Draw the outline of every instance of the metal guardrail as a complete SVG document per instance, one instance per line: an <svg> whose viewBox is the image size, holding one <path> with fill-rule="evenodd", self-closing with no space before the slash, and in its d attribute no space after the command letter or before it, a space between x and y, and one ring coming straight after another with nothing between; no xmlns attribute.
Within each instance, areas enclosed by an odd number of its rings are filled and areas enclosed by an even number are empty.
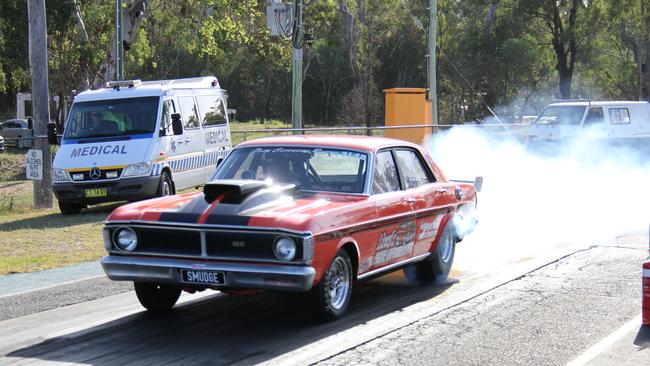
<svg viewBox="0 0 650 366"><path fill-rule="evenodd" d="M231 134L243 134L243 140L246 141L249 134L257 134L261 133L266 134L277 134L288 133L306 134L309 132L326 132L347 131L349 135L353 131L363 131L363 132L379 130L381 131L397 129L431 128L433 133L438 129L447 129L457 127L470 128L468 127L479 128L503 129L510 133L509 128L529 128L530 124L461 124L441 125L422 124L418 125L394 126L381 126L367 127L363 126L329 127L297 128L279 128L231 130Z"/></svg>

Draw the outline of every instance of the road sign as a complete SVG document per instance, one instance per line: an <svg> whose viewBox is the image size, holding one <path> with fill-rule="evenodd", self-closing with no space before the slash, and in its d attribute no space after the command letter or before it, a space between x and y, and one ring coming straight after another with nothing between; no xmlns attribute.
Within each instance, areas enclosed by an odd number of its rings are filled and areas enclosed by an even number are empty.
<svg viewBox="0 0 650 366"><path fill-rule="evenodd" d="M34 149L30 149L27 154L26 167L26 175L28 179L35 180L43 180L43 155L41 150Z"/></svg>

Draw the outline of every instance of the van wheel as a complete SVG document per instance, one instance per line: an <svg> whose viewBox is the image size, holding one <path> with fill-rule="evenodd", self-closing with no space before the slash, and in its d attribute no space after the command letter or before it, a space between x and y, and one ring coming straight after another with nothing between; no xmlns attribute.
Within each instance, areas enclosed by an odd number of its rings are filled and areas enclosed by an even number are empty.
<svg viewBox="0 0 650 366"><path fill-rule="evenodd" d="M445 283L452 266L455 253L456 238L454 229L452 225L447 225L442 234L435 249L427 259L416 264L404 268L404 274L411 283L420 284L424 285L434 283L441 284Z"/></svg>
<svg viewBox="0 0 650 366"><path fill-rule="evenodd" d="M171 179L171 178L167 172L162 172L158 189L156 195L157 197L161 197L173 195L174 194L173 183Z"/></svg>
<svg viewBox="0 0 650 366"><path fill-rule="evenodd" d="M181 287L173 285L163 285L154 283L140 282L134 282L134 286L137 297L142 306L154 313L164 313L170 311L177 301L181 293Z"/></svg>
<svg viewBox="0 0 650 366"><path fill-rule="evenodd" d="M61 202L59 201L58 203L60 210L63 215L71 215L80 213L80 212L83 207L81 204L77 204Z"/></svg>
<svg viewBox="0 0 650 366"><path fill-rule="evenodd" d="M352 267L348 254L343 250L339 250L320 282L311 292L312 308L313 314L318 320L325 321L333 321L338 319L344 314L348 307L351 297L353 281Z"/></svg>

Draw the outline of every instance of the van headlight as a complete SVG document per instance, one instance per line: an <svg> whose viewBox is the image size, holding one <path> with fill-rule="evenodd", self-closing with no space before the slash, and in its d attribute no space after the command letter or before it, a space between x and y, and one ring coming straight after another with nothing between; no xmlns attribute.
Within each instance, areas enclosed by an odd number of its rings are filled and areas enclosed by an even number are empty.
<svg viewBox="0 0 650 366"><path fill-rule="evenodd" d="M113 241L117 248L123 251L129 252L134 250L138 244L138 240L137 235L134 230L130 228L124 227L116 230L113 234Z"/></svg>
<svg viewBox="0 0 650 366"><path fill-rule="evenodd" d="M295 258L296 252L297 252L297 248L296 244L294 240L288 237L282 237L275 241L274 248L274 253L278 259L286 261L290 261Z"/></svg>
<svg viewBox="0 0 650 366"><path fill-rule="evenodd" d="M151 166L150 164L146 162L141 162L143 163L138 163L129 165L125 168L122 174L122 177L130 177L137 176L150 175L149 174L151 170Z"/></svg>
<svg viewBox="0 0 650 366"><path fill-rule="evenodd" d="M52 175L53 182L68 182L70 181L70 177L68 173L63 169L53 168Z"/></svg>

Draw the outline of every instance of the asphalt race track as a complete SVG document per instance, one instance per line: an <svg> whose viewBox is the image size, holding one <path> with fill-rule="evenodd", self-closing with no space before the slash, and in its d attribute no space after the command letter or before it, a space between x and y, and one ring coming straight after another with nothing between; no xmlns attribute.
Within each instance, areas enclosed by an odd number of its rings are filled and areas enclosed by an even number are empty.
<svg viewBox="0 0 650 366"><path fill-rule="evenodd" d="M640 327L641 263L648 255L647 233L634 233L598 243L552 245L542 254L504 253L484 267L462 259L471 256L476 244L470 241L459 244L452 280L445 285L423 287L409 284L400 272L355 286L350 312L339 322L321 324L312 322L304 296L277 293L240 297L206 291L198 295L184 295L172 314L163 317L150 315L141 308L129 283L112 283L100 277L13 295L0 296L0 364L40 364L51 363L109 365L136 364L294 364L417 365L446 364L472 365L561 364L630 365L650 364L650 331Z"/></svg>

